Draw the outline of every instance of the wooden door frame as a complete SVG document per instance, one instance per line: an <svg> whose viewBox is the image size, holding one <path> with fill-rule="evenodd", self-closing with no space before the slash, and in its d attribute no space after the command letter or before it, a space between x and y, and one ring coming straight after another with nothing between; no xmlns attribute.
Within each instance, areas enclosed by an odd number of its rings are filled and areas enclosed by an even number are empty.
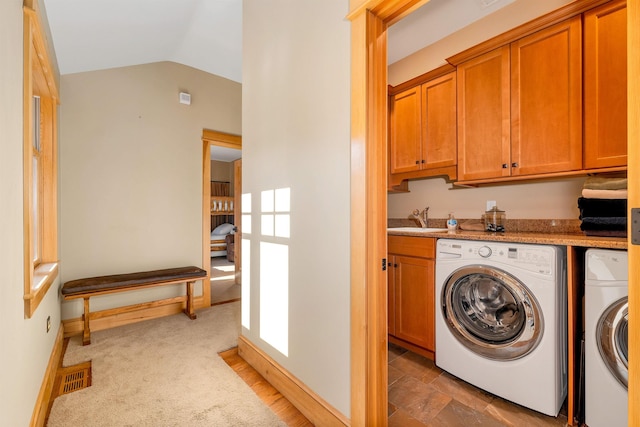
<svg viewBox="0 0 640 427"><path fill-rule="evenodd" d="M242 247L242 230L241 226L242 210L242 159L238 159L233 162L234 186L234 197L235 201L234 216L234 224L236 228L234 239L234 280L237 285L241 284L242 265L241 261Z"/></svg>
<svg viewBox="0 0 640 427"><path fill-rule="evenodd" d="M627 0L627 61L628 143L628 165L634 165L628 169L628 218L632 207L640 207L640 100L637 95L640 91L640 82L637 77L640 72L640 2L636 0ZM629 232L628 243L629 269L629 337L638 337L637 331L640 327L640 271L637 267L640 263L640 246L633 245L631 239L631 232ZM640 401L640 339L636 339L629 342L629 378L628 397L629 407L628 418L630 426L640 426L640 405L634 404Z"/></svg>
<svg viewBox="0 0 640 427"><path fill-rule="evenodd" d="M386 90L387 64L386 28L390 25L429 1L427 0L350 0L350 12L347 18L351 21L351 222L351 426L387 425L386 274L381 271L381 259L386 258L386 159ZM640 81L636 78L640 73L640 3L636 0L627 0L628 116L628 165L637 165L628 169L629 193L629 208L640 205L640 128L640 99L636 96L640 91ZM632 340L629 345L629 419L634 426L640 425L640 406L632 403L640 401L640 340ZM640 246L632 246L629 232L629 316L630 330L635 331L640 322L640 273L637 268L630 268L640 261Z"/></svg>
<svg viewBox="0 0 640 427"><path fill-rule="evenodd" d="M215 131L203 129L202 134L203 151L202 158L202 268L207 271L207 276L202 285L202 307L207 307L211 305L210 268L210 241L211 219L210 205L211 201L211 145L242 150L242 140L241 136ZM236 257L241 256L237 252Z"/></svg>
<svg viewBox="0 0 640 427"><path fill-rule="evenodd" d="M427 0L351 0L348 18L351 22L351 265L351 426L387 425L388 415L387 376L387 273L382 268L382 260L386 258L387 186L387 27L429 1Z"/></svg>

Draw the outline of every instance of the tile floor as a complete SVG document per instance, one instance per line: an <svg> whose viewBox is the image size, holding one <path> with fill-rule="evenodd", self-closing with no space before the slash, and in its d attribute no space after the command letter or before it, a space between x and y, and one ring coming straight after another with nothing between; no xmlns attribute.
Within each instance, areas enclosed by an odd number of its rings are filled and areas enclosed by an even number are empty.
<svg viewBox="0 0 640 427"><path fill-rule="evenodd" d="M566 410L561 408L561 415L555 418L544 415L507 401L468 384L441 370L430 360L390 343L389 348L389 364L388 368L389 382L388 394L389 402L389 427L431 427L510 426L544 427L549 426L567 426Z"/></svg>

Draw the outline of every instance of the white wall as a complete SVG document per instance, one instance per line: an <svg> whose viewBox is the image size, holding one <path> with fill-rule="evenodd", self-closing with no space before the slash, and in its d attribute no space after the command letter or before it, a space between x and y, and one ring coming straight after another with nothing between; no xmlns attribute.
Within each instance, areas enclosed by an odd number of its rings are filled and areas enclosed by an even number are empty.
<svg viewBox="0 0 640 427"><path fill-rule="evenodd" d="M389 194L388 199L388 218L406 218L416 208L430 207L430 218L446 218L449 212L454 211L458 218L480 218L486 207L486 200L495 200L500 208L506 211L508 219L578 219L577 198L579 197L584 178L559 179L555 181L488 186L477 188L455 189L442 178L433 178L409 182L410 194ZM538 1L518 0L513 3L404 59L389 66L389 84L396 85L436 68L446 62L446 58L535 18L565 5L572 0L542 0Z"/></svg>
<svg viewBox="0 0 640 427"><path fill-rule="evenodd" d="M23 145L22 124L23 68L22 53L23 27L22 0L6 0L0 2L0 132L0 320L2 326L0 330L0 364L3 368L0 372L0 426L28 426L31 418L37 397L60 324L60 310L58 298L58 282L54 283L31 319L24 319L23 232L23 196L22 155ZM51 315L52 329L46 333L46 319Z"/></svg>
<svg viewBox="0 0 640 427"><path fill-rule="evenodd" d="M350 123L350 26L345 17L348 12L348 0L309 0L302 2L283 0L244 0L243 8L243 192L252 195L252 235L243 237L251 241L250 284L250 303L251 324L241 333L346 416L350 416L350 260L349 244ZM291 188L291 238L279 240L288 246L288 303L284 308L288 313L288 357L261 340L260 299L268 296L261 292L259 242L271 240L260 236L260 195L263 190Z"/></svg>
<svg viewBox="0 0 640 427"><path fill-rule="evenodd" d="M202 266L202 128L236 134L241 132L241 84L172 62L150 64L66 75L61 78L60 140L61 250L62 265L61 276L63 281L99 275L131 272L191 265ZM93 299L91 303L94 310L125 304L171 297L185 292L183 284ZM63 303L63 319L79 317L82 311L81 300ZM178 99L181 90L192 95L191 105L179 104Z"/></svg>

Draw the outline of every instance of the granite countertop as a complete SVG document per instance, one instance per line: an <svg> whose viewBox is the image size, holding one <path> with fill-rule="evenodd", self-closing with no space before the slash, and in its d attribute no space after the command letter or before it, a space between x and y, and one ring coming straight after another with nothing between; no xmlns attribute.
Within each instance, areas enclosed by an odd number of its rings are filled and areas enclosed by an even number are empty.
<svg viewBox="0 0 640 427"><path fill-rule="evenodd" d="M526 243L586 247L616 249L627 249L627 239L622 237L605 237L587 236L579 230L579 221L569 220L544 220L511 220L507 220L505 232L469 231L461 229L451 232L447 231L435 232L407 231L394 230L388 231L388 235L398 235L422 237L473 240ZM388 219L388 227L416 227L415 221L402 219ZM437 227L446 228L446 219L429 219L428 227ZM459 220L459 224L464 228L465 220Z"/></svg>

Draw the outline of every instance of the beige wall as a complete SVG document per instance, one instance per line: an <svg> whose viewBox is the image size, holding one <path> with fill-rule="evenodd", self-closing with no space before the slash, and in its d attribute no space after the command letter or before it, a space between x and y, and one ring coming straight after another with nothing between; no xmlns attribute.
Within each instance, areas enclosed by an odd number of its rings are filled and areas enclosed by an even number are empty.
<svg viewBox="0 0 640 427"><path fill-rule="evenodd" d="M215 181L230 182L230 196L233 196L233 189L234 177L233 162L228 162L213 160L212 159L210 173L211 171L211 181Z"/></svg>
<svg viewBox="0 0 640 427"><path fill-rule="evenodd" d="M285 0L244 0L243 9L243 193L252 195L252 235L242 235L251 242L250 283L243 282L243 287L250 286L250 327L241 333L346 416L350 415L350 262L349 242L350 228L350 26L345 17L348 12L348 0L312 0L301 2ZM260 280L262 270L260 244L274 241L288 247L288 299L285 306L288 314L288 356L283 355L261 339L260 298L268 297L261 287L268 285ZM291 189L291 238L276 239L260 235L260 195L262 191L287 187ZM243 279L247 264L243 257ZM243 317L246 300L243 295Z"/></svg>
<svg viewBox="0 0 640 427"><path fill-rule="evenodd" d="M430 206L429 214L430 218L446 218L449 212L454 212L457 218L473 218L480 219L486 208L486 200L496 201L499 208L506 211L507 219L578 219L577 199L580 195L584 178L575 178L546 182L537 182L503 185L498 185L475 188L453 188L451 184L446 183L442 177L415 181L411 181L409 187L410 193L388 194L388 218L407 218L414 209Z"/></svg>
<svg viewBox="0 0 640 427"><path fill-rule="evenodd" d="M28 426L60 324L60 308L58 298L58 282L54 283L30 320L24 318L23 231L22 118L23 75L22 46L22 29L23 25L22 0L5 0L0 2L0 88L0 294L0 342L2 347L0 351L0 363L3 367L0 371L0 424L4 426ZM51 315L52 329L46 333L46 318Z"/></svg>
<svg viewBox="0 0 640 427"><path fill-rule="evenodd" d="M416 208L430 207L430 216L436 218L446 218L448 213L452 211L460 218L480 218L486 207L486 200L495 200L500 208L505 210L509 219L578 219L577 201L584 178L561 179L551 182L514 184L476 188L455 189L442 178L411 181L409 194L389 194L388 199L388 218L405 218ZM570 2L569 0L543 0L539 1L519 0L482 19L402 60L389 66L389 83L396 85L433 69L445 63L446 58L490 38Z"/></svg>
<svg viewBox="0 0 640 427"><path fill-rule="evenodd" d="M62 76L62 101L60 119L61 241L62 281L84 277L191 265L202 266L201 207L202 201L202 128L235 134L241 133L241 84L175 63L158 63ZM182 285L100 298L92 300L92 309L102 309L117 305L173 296L184 291ZM81 315L81 304L72 300L62 305L63 318L73 318ZM181 90L191 93L191 106L180 104L178 99Z"/></svg>

